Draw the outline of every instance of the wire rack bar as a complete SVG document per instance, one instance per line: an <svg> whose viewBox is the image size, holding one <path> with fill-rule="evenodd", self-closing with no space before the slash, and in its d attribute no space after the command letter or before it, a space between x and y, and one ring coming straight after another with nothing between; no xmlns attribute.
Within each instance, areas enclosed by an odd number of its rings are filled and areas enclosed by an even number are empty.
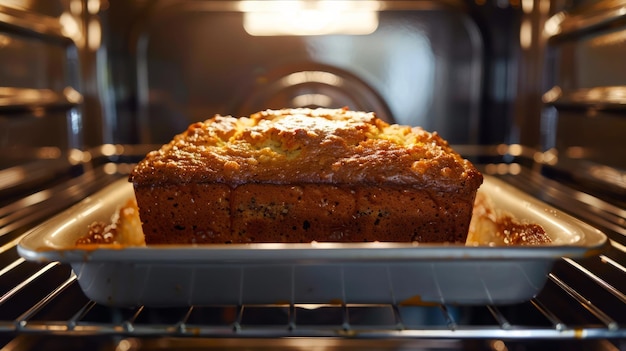
<svg viewBox="0 0 626 351"><path fill-rule="evenodd" d="M553 326L555 330L560 331L566 328L566 326L555 314L536 298L531 299L531 303L544 317L550 321Z"/></svg>
<svg viewBox="0 0 626 351"><path fill-rule="evenodd" d="M599 285L614 296L623 303L626 304L626 295L613 286L613 285L602 279L577 262L569 258L563 258L564 261L569 263L570 265L586 275L592 281Z"/></svg>
<svg viewBox="0 0 626 351"><path fill-rule="evenodd" d="M610 317L603 311L595 305L590 301L586 299L583 295L567 284L552 273L549 274L549 279L555 283L578 302L586 309L596 317L611 330L614 330L618 328L617 322Z"/></svg>
<svg viewBox="0 0 626 351"><path fill-rule="evenodd" d="M64 291L72 284L76 281L77 277L72 271L70 276L67 280L62 283L51 292L39 301L16 319L16 323L15 324L21 328L26 325L28 320L45 306L53 299Z"/></svg>
<svg viewBox="0 0 626 351"><path fill-rule="evenodd" d="M28 285L37 279L42 276L48 271L60 263L55 262L51 262L32 275L28 277L23 281L18 284L7 292L4 295L0 296L0 305L4 304L8 300L19 292Z"/></svg>

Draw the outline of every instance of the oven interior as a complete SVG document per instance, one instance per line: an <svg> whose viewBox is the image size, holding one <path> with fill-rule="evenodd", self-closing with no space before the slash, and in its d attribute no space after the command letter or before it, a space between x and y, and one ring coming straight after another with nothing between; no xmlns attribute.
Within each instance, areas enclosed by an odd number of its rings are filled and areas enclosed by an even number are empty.
<svg viewBox="0 0 626 351"><path fill-rule="evenodd" d="M165 349L321 349L526 350L537 349L626 350L626 150L626 3L622 1L544 0L294 1L240 1L4 0L0 4L0 344L9 350L36 349L160 350ZM290 304L191 306L183 308L111 308L89 301L78 287L76 274L63 264L27 262L17 254L16 245L32 228L130 172L134 163L191 124L217 114L246 115L266 108L295 107L343 107L374 112L386 121L421 126L439 133L484 172L500 178L555 207L593 225L607 235L611 244L599 254L576 260L565 258L556 262L541 293L527 302L505 306L426 304L417 306L329 304L314 307Z"/></svg>

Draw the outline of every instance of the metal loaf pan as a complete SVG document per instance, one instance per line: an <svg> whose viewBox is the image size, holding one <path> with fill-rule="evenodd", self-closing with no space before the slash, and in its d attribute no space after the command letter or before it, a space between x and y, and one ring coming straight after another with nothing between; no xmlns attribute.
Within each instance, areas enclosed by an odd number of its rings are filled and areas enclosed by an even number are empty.
<svg viewBox="0 0 626 351"><path fill-rule="evenodd" d="M596 229L535 199L494 177L486 176L480 191L486 193L498 208L504 209L520 220L528 220L542 225L553 241L550 245L505 247L402 243L371 243L247 244L184 246L101 247L87 250L73 247L77 238L86 233L87 226L94 221L109 221L111 216L133 193L132 185L123 179L107 187L73 207L35 228L23 238L18 247L19 254L28 260L44 262L57 261L71 265L85 294L98 303L114 306L167 306L225 304L288 304L389 303L405 305L429 303L468 304L507 304L529 300L540 292L555 261L563 257L577 258L597 254L607 243L607 237Z"/></svg>

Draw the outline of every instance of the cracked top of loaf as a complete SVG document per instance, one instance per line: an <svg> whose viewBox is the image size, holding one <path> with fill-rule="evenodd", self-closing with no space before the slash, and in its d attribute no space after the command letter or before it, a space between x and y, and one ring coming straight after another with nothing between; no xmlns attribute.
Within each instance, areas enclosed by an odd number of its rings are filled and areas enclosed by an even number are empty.
<svg viewBox="0 0 626 351"><path fill-rule="evenodd" d="M158 150L151 152L134 168L129 180L137 185L153 185L189 183L222 183L236 185L246 183L298 184L309 183L342 184L398 185L449 191L475 191L482 182L482 175L473 165L458 154L436 132L430 133L421 128L385 123L372 113L351 111L347 109L300 109L263 110L248 117L216 116L203 122L194 123Z"/></svg>

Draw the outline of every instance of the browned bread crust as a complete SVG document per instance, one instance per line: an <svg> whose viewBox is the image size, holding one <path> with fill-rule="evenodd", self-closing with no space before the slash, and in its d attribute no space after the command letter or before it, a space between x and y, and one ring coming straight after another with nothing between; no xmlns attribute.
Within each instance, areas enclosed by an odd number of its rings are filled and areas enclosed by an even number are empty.
<svg viewBox="0 0 626 351"><path fill-rule="evenodd" d="M462 158L436 133L429 133L420 128L388 124L371 113L350 111L346 109L284 109L265 111L239 118L216 116L204 122L195 123L159 150L151 152L137 166L131 174L147 243L231 243L238 242L384 241L465 242L476 191L482 182L482 175L470 162Z"/></svg>

